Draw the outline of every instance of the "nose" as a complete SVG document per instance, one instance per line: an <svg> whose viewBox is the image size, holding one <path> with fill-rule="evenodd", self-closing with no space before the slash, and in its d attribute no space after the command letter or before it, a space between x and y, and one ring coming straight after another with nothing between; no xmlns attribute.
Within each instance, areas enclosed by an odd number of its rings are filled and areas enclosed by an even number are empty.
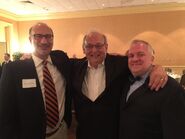
<svg viewBox="0 0 185 139"><path fill-rule="evenodd" d="M96 52L97 50L97 49L94 45L92 48L92 52Z"/></svg>
<svg viewBox="0 0 185 139"><path fill-rule="evenodd" d="M48 39L47 41L46 37L43 36L40 41L40 43L48 43Z"/></svg>

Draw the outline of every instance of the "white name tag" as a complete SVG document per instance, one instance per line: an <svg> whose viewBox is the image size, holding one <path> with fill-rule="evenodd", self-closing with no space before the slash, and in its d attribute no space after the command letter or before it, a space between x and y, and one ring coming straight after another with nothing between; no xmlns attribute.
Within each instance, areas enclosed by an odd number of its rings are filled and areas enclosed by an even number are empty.
<svg viewBox="0 0 185 139"><path fill-rule="evenodd" d="M35 88L36 86L36 79L22 79L22 88Z"/></svg>

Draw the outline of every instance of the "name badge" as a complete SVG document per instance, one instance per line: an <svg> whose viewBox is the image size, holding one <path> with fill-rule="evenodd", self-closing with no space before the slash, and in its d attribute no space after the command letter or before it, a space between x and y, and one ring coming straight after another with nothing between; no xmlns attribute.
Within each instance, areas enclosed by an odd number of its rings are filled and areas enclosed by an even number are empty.
<svg viewBox="0 0 185 139"><path fill-rule="evenodd" d="M22 79L22 88L35 88L36 86L36 79Z"/></svg>

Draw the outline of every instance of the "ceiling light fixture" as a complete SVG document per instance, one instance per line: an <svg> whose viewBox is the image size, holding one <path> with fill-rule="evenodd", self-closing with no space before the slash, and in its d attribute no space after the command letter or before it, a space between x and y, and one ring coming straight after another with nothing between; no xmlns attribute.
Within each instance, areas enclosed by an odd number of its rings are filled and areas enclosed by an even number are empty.
<svg viewBox="0 0 185 139"><path fill-rule="evenodd" d="M27 0L23 1L19 1L20 3L25 4L35 4L31 1Z"/></svg>
<svg viewBox="0 0 185 139"><path fill-rule="evenodd" d="M33 2L29 0L21 0L23 1L18 1L25 6L29 4L39 7L46 11L50 11L49 10L47 7L43 7L39 5L38 5Z"/></svg>

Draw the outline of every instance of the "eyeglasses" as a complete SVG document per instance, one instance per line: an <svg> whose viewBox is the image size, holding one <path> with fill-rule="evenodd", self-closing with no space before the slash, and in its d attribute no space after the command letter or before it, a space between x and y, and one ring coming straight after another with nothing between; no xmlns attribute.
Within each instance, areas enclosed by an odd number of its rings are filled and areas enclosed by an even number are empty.
<svg viewBox="0 0 185 139"><path fill-rule="evenodd" d="M48 40L52 40L53 39L53 35L51 34L44 34L46 35L40 34L33 34L35 35L31 35L33 36L35 40L42 40L40 39L44 38Z"/></svg>
<svg viewBox="0 0 185 139"><path fill-rule="evenodd" d="M86 44L85 47L86 49L91 50L94 46L96 49L100 49L106 44L96 44L94 45L90 44Z"/></svg>

